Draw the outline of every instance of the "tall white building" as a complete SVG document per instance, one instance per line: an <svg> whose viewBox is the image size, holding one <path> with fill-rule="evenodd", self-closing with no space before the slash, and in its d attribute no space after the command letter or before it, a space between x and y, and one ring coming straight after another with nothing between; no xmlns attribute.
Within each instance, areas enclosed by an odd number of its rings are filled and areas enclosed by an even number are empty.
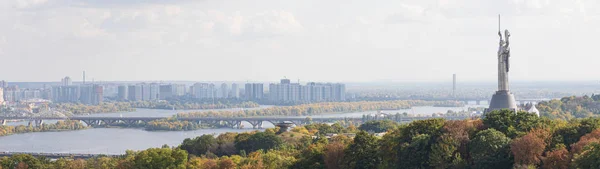
<svg viewBox="0 0 600 169"><path fill-rule="evenodd" d="M149 84L149 99L152 100L158 100L160 97L160 89L159 87L160 85L156 83L153 83Z"/></svg>
<svg viewBox="0 0 600 169"><path fill-rule="evenodd" d="M4 97L3 90L4 92L3 88L0 88L0 105L3 105L4 103Z"/></svg>
<svg viewBox="0 0 600 169"><path fill-rule="evenodd" d="M282 79L279 84L269 84L269 99L271 102L280 104L283 103L296 103L311 102L334 101L345 101L345 85L337 83L316 83L312 82L305 85L301 85L298 83L292 83L287 79Z"/></svg>
<svg viewBox="0 0 600 169"><path fill-rule="evenodd" d="M118 92L117 96L118 100L123 101L128 100L128 89L127 91L128 87L125 85L120 85L122 86L118 86Z"/></svg>
<svg viewBox="0 0 600 169"><path fill-rule="evenodd" d="M210 99L214 98L215 91L214 86L214 84L204 83L195 83L193 86L193 92L194 98L199 99Z"/></svg>
<svg viewBox="0 0 600 169"><path fill-rule="evenodd" d="M226 83L222 83L219 89L217 94L217 98L228 98L229 92L228 85Z"/></svg>
<svg viewBox="0 0 600 169"><path fill-rule="evenodd" d="M245 96L246 100L259 100L263 99L264 93L263 83L246 83L245 86Z"/></svg>
<svg viewBox="0 0 600 169"><path fill-rule="evenodd" d="M66 76L65 78L61 79L61 85L64 86L68 86L72 85L72 79L70 77Z"/></svg>
<svg viewBox="0 0 600 169"><path fill-rule="evenodd" d="M239 88L238 84L234 83L231 85L231 89L229 97L232 98L237 98L235 99L239 98Z"/></svg>

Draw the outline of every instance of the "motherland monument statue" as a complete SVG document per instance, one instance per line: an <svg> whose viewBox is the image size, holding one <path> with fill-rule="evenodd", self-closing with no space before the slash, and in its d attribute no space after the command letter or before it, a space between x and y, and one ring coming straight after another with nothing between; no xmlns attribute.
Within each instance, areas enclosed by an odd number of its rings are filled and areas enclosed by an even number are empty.
<svg viewBox="0 0 600 169"><path fill-rule="evenodd" d="M507 109L517 111L518 108L513 94L510 92L509 88L508 73L510 69L510 64L509 60L510 56L510 51L509 40L510 34L508 30L504 30L504 40L500 28L500 16L498 16L498 24L499 28L498 32L499 38L499 47L497 55L498 59L498 89L491 99L489 108L485 111L487 112L495 110Z"/></svg>

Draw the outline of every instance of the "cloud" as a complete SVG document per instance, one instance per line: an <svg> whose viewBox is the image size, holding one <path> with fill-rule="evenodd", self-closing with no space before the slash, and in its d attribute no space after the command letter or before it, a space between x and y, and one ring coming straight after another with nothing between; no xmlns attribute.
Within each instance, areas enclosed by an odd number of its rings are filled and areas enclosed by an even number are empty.
<svg viewBox="0 0 600 169"><path fill-rule="evenodd" d="M15 0L14 2L16 7L20 9L32 8L38 6L40 6L45 4L49 1L47 0Z"/></svg>
<svg viewBox="0 0 600 169"><path fill-rule="evenodd" d="M401 11L388 16L385 20L385 22L390 24L407 23L423 23L427 22L430 18L426 15L426 11L423 7L415 5L410 5L402 4L398 10Z"/></svg>

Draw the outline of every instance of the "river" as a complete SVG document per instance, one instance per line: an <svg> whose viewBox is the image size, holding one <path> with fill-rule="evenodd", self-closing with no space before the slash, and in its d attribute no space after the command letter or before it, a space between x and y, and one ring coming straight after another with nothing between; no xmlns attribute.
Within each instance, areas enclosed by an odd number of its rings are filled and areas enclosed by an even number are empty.
<svg viewBox="0 0 600 169"><path fill-rule="evenodd" d="M177 146L186 138L191 138L207 134L218 134L228 132L239 132L252 131L250 124L243 124L248 128L242 129L229 129L225 128L217 129L203 129L191 131L146 131L142 129L120 128L96 128L74 131L46 132L42 132L18 134L0 137L0 152L35 152L58 153L79 153L102 154L123 154L127 150L142 150L154 147L159 147L165 144L172 146ZM158 117L169 117L181 112L206 111L211 110L165 110L143 109L137 109L137 112L109 113L86 115L85 116L141 117L139 116ZM437 107L425 106L393 111L388 111L385 113L401 113L405 112L411 114L431 115L432 113L445 112L449 110L457 111L466 110L470 107L487 107L487 105L467 105L463 107ZM366 114L373 114L377 111L367 111L365 112L343 113L333 113L315 116L312 117L360 117ZM265 122L263 127L268 128L274 127L272 124ZM25 122L12 122L7 125L27 124ZM266 108L272 106L262 106L254 109ZM239 109L218 109L221 110L241 110ZM47 123L54 123L51 120Z"/></svg>

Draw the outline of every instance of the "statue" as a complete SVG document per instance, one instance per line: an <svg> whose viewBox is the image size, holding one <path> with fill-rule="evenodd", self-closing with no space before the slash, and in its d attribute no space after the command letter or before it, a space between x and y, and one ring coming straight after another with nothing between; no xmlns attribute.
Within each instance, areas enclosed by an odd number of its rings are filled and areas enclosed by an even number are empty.
<svg viewBox="0 0 600 169"><path fill-rule="evenodd" d="M500 15L499 17L499 24L498 35L500 39L499 43L499 47L497 55L498 59L498 90L492 97L490 103L490 107L485 111L487 112L495 110L507 109L516 111L518 108L513 94L509 90L508 74L509 70L510 62L509 64L510 53L509 40L510 34L508 30L504 30L504 38L500 29Z"/></svg>
<svg viewBox="0 0 600 169"><path fill-rule="evenodd" d="M508 30L505 30L504 35L504 40L500 29L500 23L499 26L498 35L500 39L498 53L498 90L501 91L508 91L509 89L508 78L508 74L510 66L509 60L510 54L509 40L510 34Z"/></svg>
<svg viewBox="0 0 600 169"><path fill-rule="evenodd" d="M509 71L509 63L510 51L509 42L510 32L507 30L505 30L505 40L502 39L502 36L501 31L498 31L499 39L500 37L500 42L498 54L498 57L502 57L505 58L501 61L505 62L506 73L507 72Z"/></svg>

